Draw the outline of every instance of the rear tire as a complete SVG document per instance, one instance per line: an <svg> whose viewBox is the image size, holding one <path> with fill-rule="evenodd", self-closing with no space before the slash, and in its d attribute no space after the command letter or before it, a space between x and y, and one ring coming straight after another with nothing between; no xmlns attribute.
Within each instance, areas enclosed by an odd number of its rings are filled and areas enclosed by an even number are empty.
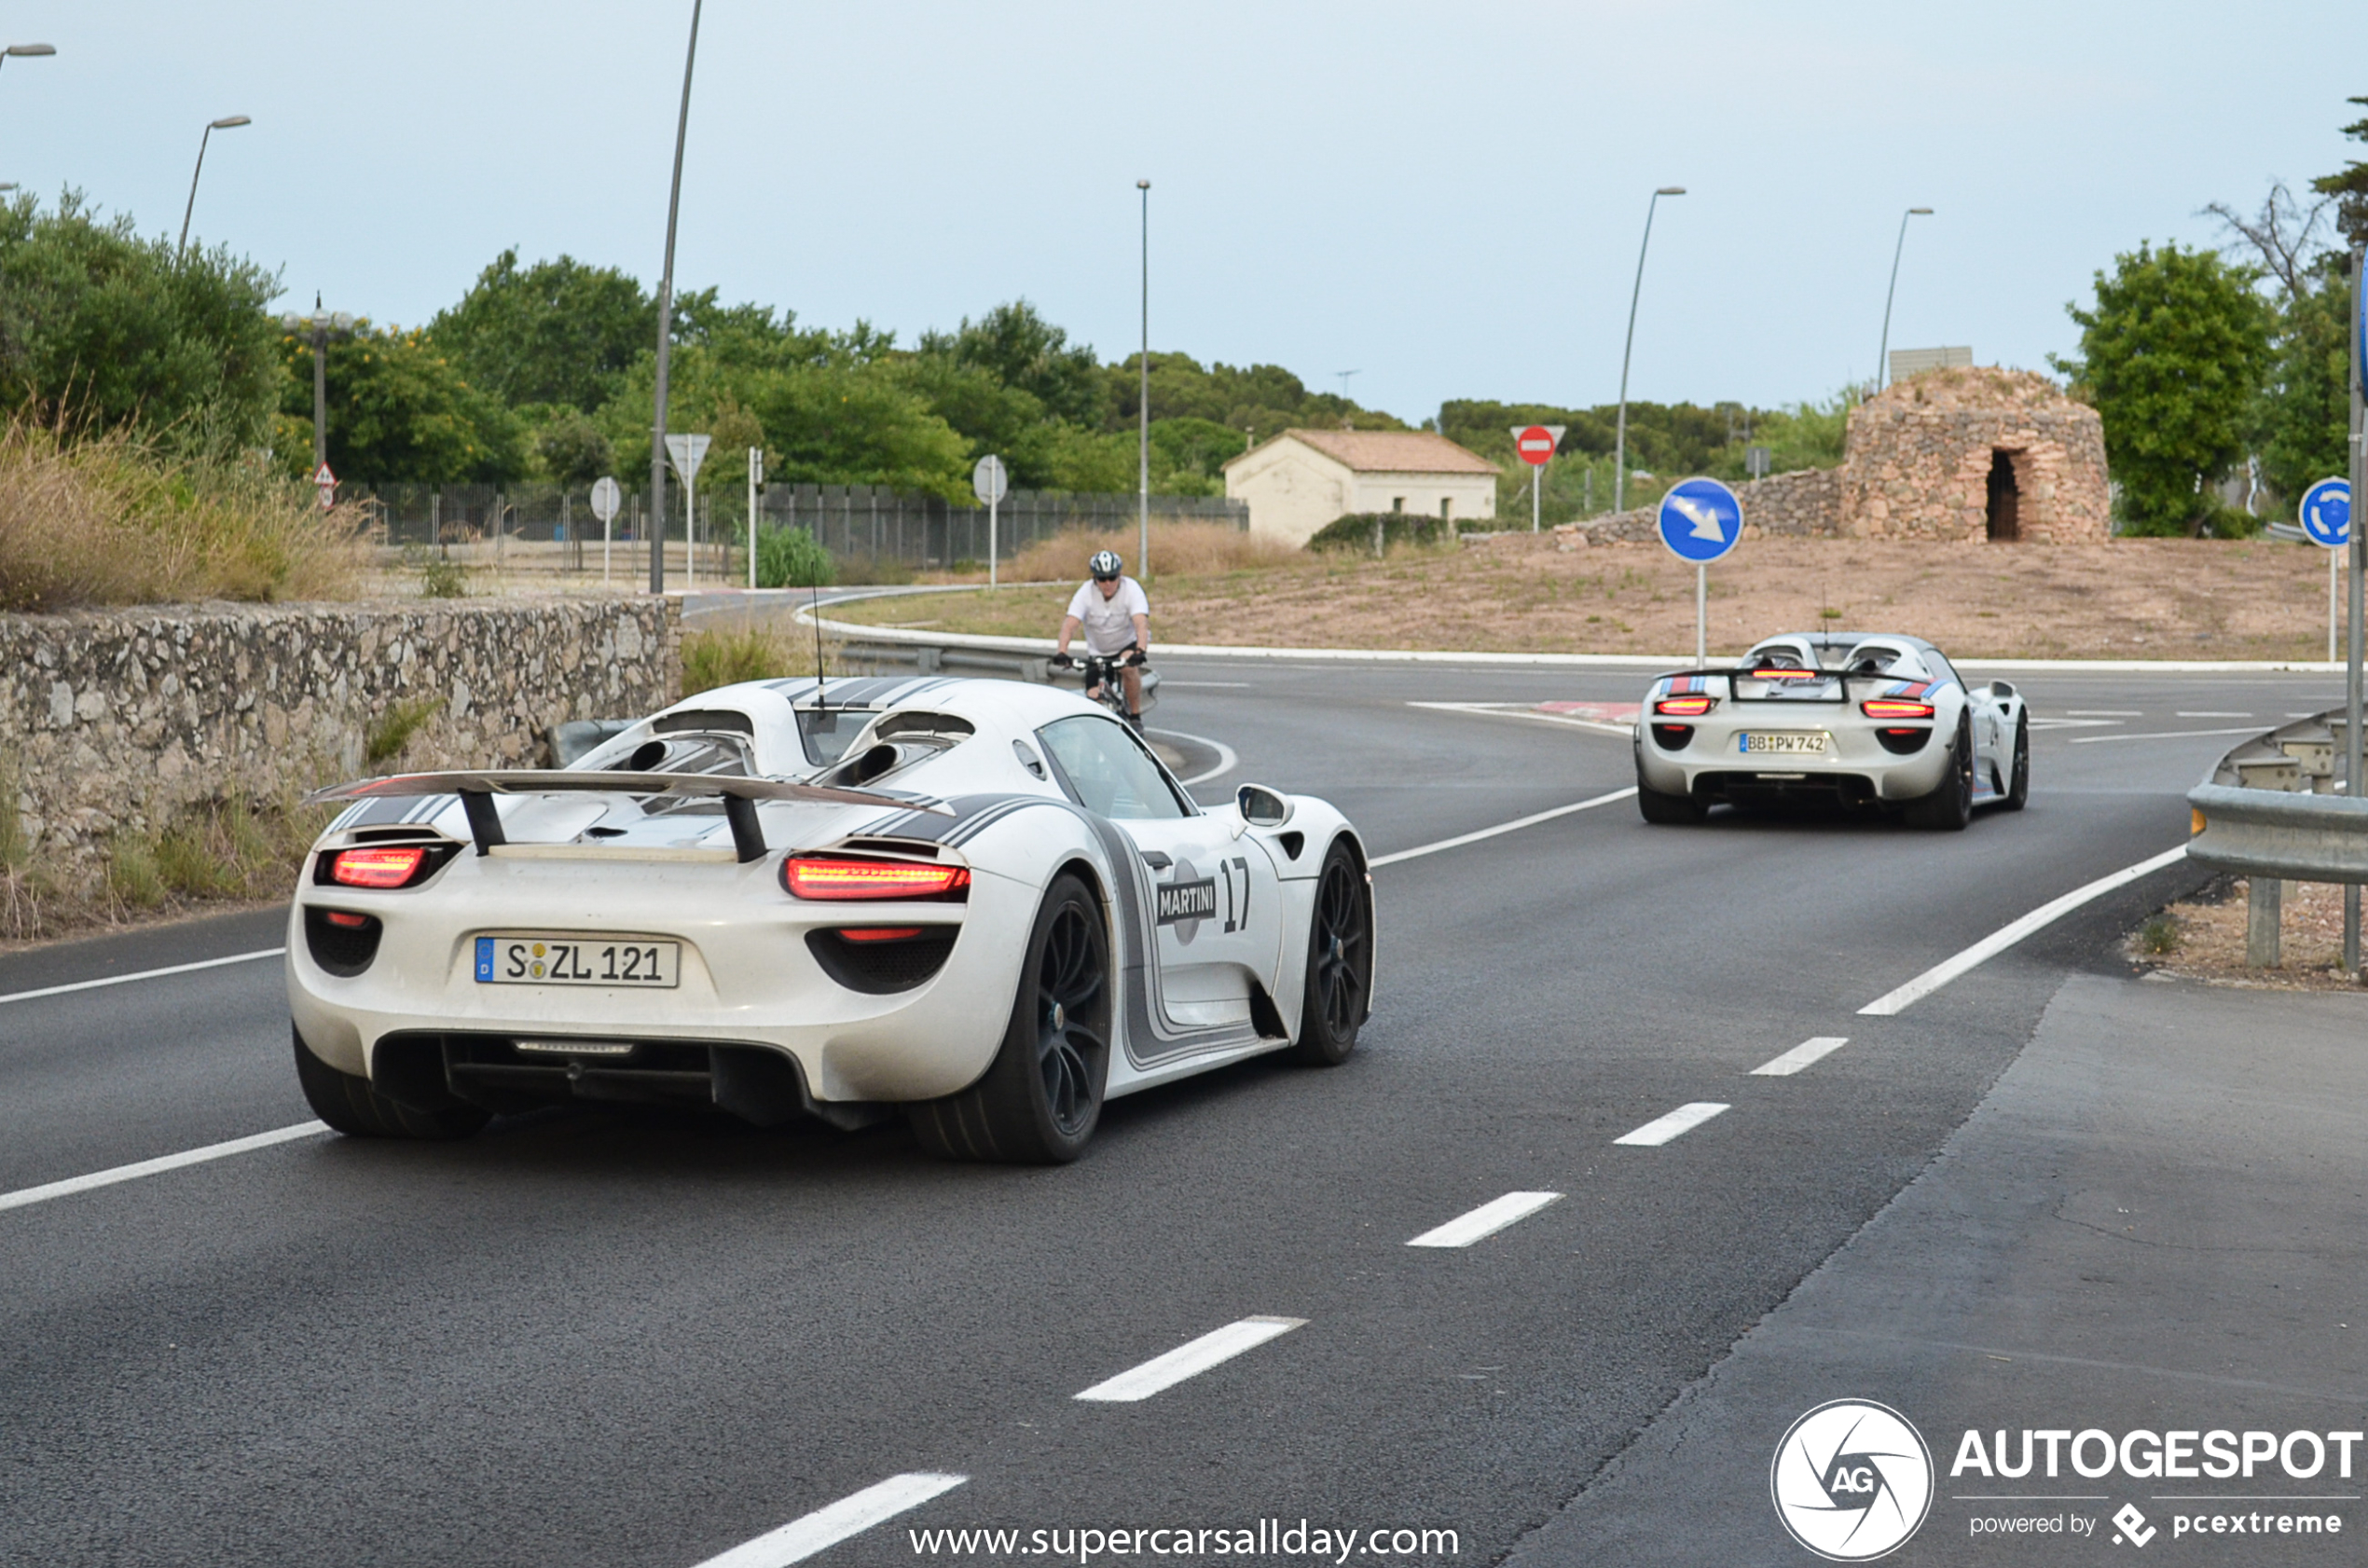
<svg viewBox="0 0 2368 1568"><path fill-rule="evenodd" d="M1640 770L1637 786L1637 801L1641 816L1648 823L1659 825L1698 825L1705 819L1708 806L1688 796L1662 792L1647 785Z"/></svg>
<svg viewBox="0 0 2368 1568"><path fill-rule="evenodd" d="M1114 1012L1108 938L1100 902L1080 878L1065 873L1051 884L1033 926L1007 1031L996 1059L976 1084L957 1094L911 1107L907 1117L919 1141L932 1152L946 1158L1023 1163L1065 1163L1081 1153L1098 1122L1107 1077Z"/></svg>
<svg viewBox="0 0 2368 1568"><path fill-rule="evenodd" d="M481 1130L490 1118L487 1111L452 1097L432 1106L417 1106L394 1100L380 1092L365 1078L346 1073L322 1061L291 1027L296 1069L302 1091L318 1118L338 1133L353 1136L404 1138L429 1141L447 1141L470 1136Z"/></svg>
<svg viewBox="0 0 2368 1568"><path fill-rule="evenodd" d="M1975 764L1969 719L1962 719L1950 754L1950 765L1940 786L1927 795L1908 803L1904 814L1907 823L1917 828L1942 831L1962 831L1970 821L1974 768Z"/></svg>
<svg viewBox="0 0 2368 1568"><path fill-rule="evenodd" d="M2021 811L2026 806L2030 790L2031 776L2028 718L2026 713L2018 714L2013 749L2009 787L2000 803L2003 810Z"/></svg>
<svg viewBox="0 0 2368 1568"><path fill-rule="evenodd" d="M1372 978L1373 908L1370 884L1346 844L1336 841L1328 854L1318 879L1305 968L1300 1028L1289 1053L1291 1060L1305 1066L1334 1066L1345 1061L1355 1049L1360 1025L1369 1013Z"/></svg>

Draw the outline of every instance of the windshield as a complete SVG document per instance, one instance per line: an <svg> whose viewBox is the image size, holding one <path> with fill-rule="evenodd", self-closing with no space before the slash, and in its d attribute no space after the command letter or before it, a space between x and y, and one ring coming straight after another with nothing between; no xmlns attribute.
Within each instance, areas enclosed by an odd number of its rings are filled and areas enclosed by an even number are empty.
<svg viewBox="0 0 2368 1568"><path fill-rule="evenodd" d="M808 763L818 767L837 763L874 714L869 708L826 708L796 709L796 716L801 742Z"/></svg>

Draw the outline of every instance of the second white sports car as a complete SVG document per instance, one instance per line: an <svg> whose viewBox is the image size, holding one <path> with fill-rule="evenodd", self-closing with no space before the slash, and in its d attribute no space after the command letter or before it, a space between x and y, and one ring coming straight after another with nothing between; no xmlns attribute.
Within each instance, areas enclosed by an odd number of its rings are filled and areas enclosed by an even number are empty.
<svg viewBox="0 0 2368 1568"><path fill-rule="evenodd" d="M851 1127L901 1112L937 1152L980 1159L1062 1162L1083 1148L1107 1098L1269 1052L1325 1066L1346 1058L1370 1009L1376 931L1363 845L1326 802L1245 785L1225 807L1205 810L1124 723L1078 695L998 680L764 681L709 691L625 730L564 770L447 773L367 780L322 792L351 804L314 846L292 911L286 970L299 1079L321 1118L348 1134L445 1137L472 1134L492 1115L566 1100L707 1104L767 1125L805 1114Z"/></svg>
<svg viewBox="0 0 2368 1568"><path fill-rule="evenodd" d="M1646 820L1659 823L1700 822L1714 804L1757 805L1798 800L1897 812L1917 826L1962 830L1977 805L2020 810L2030 790L2029 722L2023 697L2005 681L1969 686L1933 643L1906 635L1819 632L1778 636L1760 642L1732 668L1673 673L1657 679L1641 704L1634 733L1639 806Z"/></svg>

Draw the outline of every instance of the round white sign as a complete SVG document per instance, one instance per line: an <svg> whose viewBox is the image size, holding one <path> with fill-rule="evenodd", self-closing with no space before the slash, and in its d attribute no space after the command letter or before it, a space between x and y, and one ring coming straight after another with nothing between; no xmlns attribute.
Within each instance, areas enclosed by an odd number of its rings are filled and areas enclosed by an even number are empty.
<svg viewBox="0 0 2368 1568"><path fill-rule="evenodd" d="M988 454L978 461L973 472L974 491L982 504L995 505L1009 493L1008 472L1001 459L994 454Z"/></svg>
<svg viewBox="0 0 2368 1568"><path fill-rule="evenodd" d="M621 509L622 492L617 481L613 476L604 476L596 482L591 490L591 503L596 518L605 525L611 522Z"/></svg>

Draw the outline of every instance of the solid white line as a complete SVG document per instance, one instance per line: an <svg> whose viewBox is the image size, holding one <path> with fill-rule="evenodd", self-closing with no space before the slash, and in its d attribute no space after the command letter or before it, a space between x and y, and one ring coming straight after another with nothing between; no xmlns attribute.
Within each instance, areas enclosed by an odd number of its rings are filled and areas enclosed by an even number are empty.
<svg viewBox="0 0 2368 1568"><path fill-rule="evenodd" d="M932 1473L909 1473L895 1476L704 1561L697 1568L786 1568L967 1482L967 1476Z"/></svg>
<svg viewBox="0 0 2368 1568"><path fill-rule="evenodd" d="M2255 717L2251 711L2219 710L2177 710L2173 716L2184 719L2250 719Z"/></svg>
<svg viewBox="0 0 2368 1568"><path fill-rule="evenodd" d="M331 1131L324 1122L315 1121L23 1190L0 1194L0 1210L16 1208L324 1134Z"/></svg>
<svg viewBox="0 0 2368 1568"><path fill-rule="evenodd" d="M2081 887L2032 911L1857 1011L1863 1015L1893 1015L2027 937L2095 899L2186 857L2186 846L2182 845Z"/></svg>
<svg viewBox="0 0 2368 1568"><path fill-rule="evenodd" d="M1524 817L1497 826L1371 859L1368 868L1376 868L1465 846L1578 812L1631 798L1637 793L1635 787L1631 786L1604 795Z"/></svg>
<svg viewBox="0 0 2368 1568"><path fill-rule="evenodd" d="M1727 1104L1698 1102L1684 1106L1615 1140L1616 1145L1651 1147L1663 1145L1730 1108Z"/></svg>
<svg viewBox="0 0 2368 1568"><path fill-rule="evenodd" d="M1307 1319L1255 1315L1219 1328L1075 1395L1076 1400L1098 1402L1131 1402L1142 1400L1305 1324Z"/></svg>
<svg viewBox="0 0 2368 1568"><path fill-rule="evenodd" d="M2113 718L2144 717L2143 710L2077 710L2068 709L2063 711L2067 717L2094 717Z"/></svg>
<svg viewBox="0 0 2368 1568"><path fill-rule="evenodd" d="M1846 1037L1815 1037L1752 1070L1754 1076L1790 1076L1815 1063L1847 1043Z"/></svg>
<svg viewBox="0 0 2368 1568"><path fill-rule="evenodd" d="M2259 733L2264 726L2256 724L2239 727L2194 730L2180 732L2160 732L2073 737L2064 743L2069 744L2090 744L2107 742L2134 741L2251 734Z"/></svg>
<svg viewBox="0 0 2368 1568"><path fill-rule="evenodd" d="M1178 782L1188 787L1234 771L1239 766L1237 754L1224 743L1206 737L1163 729L1150 732L1156 735L1167 735L1210 748L1218 754L1216 765L1190 777L1179 778Z"/></svg>
<svg viewBox="0 0 2368 1568"><path fill-rule="evenodd" d="M287 950L282 946L212 959L4 995L0 995L0 1004L110 986L283 956Z"/></svg>
<svg viewBox="0 0 2368 1568"><path fill-rule="evenodd" d="M1633 726L1535 711L1530 705L1460 702L1408 701L1407 706L1425 709L1459 712L1573 728L1619 738L1631 738L1634 733Z"/></svg>
<svg viewBox="0 0 2368 1568"><path fill-rule="evenodd" d="M1504 1195L1410 1240L1406 1245L1418 1247L1462 1248L1525 1218L1562 1198L1563 1194L1549 1191L1515 1191Z"/></svg>

